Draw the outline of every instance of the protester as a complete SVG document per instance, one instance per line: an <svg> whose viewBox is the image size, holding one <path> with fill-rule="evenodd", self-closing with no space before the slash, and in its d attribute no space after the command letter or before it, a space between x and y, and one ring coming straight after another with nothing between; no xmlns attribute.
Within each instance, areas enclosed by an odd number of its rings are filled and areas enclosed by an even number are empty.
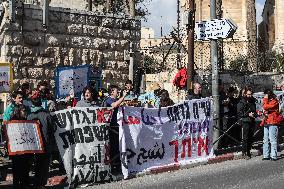
<svg viewBox="0 0 284 189"><path fill-rule="evenodd" d="M119 87L115 85L111 85L108 90L109 94L109 96L106 100L105 102L106 106L107 107L111 107L115 108L119 107L124 100L127 95L129 94L129 90L125 89L123 92L122 96L119 98L118 99L119 95Z"/></svg>
<svg viewBox="0 0 284 189"><path fill-rule="evenodd" d="M174 103L172 99L171 100L168 92L168 91L164 89L161 90L160 101L160 107L165 107L174 105Z"/></svg>
<svg viewBox="0 0 284 189"><path fill-rule="evenodd" d="M27 82L23 82L25 83L22 83L19 89L19 91L22 91L23 99L23 104L28 107L30 108L32 106L31 97L32 95L32 91L29 83Z"/></svg>
<svg viewBox="0 0 284 189"><path fill-rule="evenodd" d="M79 101L76 106L77 107L97 107L98 105L98 93L93 87L89 86L88 86L83 89L83 93L84 99Z"/></svg>
<svg viewBox="0 0 284 189"><path fill-rule="evenodd" d="M111 85L108 89L109 95L105 102L105 106L114 108L113 113L113 115L111 120L110 127L113 128L109 130L110 148L110 157L112 160L112 169L113 173L117 173L121 172L121 165L119 147L119 137L117 133L119 132L119 125L117 121L117 118L118 108L122 103L129 92L128 90L124 90L123 93L122 97L118 98L119 94L119 87L115 85Z"/></svg>
<svg viewBox="0 0 284 189"><path fill-rule="evenodd" d="M202 92L202 88L201 84L197 83L194 83L193 85L194 87L193 92L194 93L190 94L190 90L186 98L186 100L199 99L203 98Z"/></svg>
<svg viewBox="0 0 284 189"><path fill-rule="evenodd" d="M127 80L125 84L125 90L128 90L129 92L125 98L125 100L129 100L129 101L133 100L137 98L137 96L133 91L133 85L131 80Z"/></svg>
<svg viewBox="0 0 284 189"><path fill-rule="evenodd" d="M5 110L4 113L3 117L3 121L7 121L11 120L11 116L14 110L14 108L20 105L23 105L23 93L20 91L15 91L11 93L12 100L11 102ZM29 113L30 111L29 107L27 107L25 106L27 112Z"/></svg>
<svg viewBox="0 0 284 189"><path fill-rule="evenodd" d="M231 146L232 145L238 145L238 142L236 142L241 140L241 130L237 123L237 106L239 99L234 95L238 92L236 88L234 87L230 87L227 92L228 99L225 101L227 101L226 104L228 111L224 115L228 117L227 122L228 127L227 125L228 130L231 126L232 128L228 131L228 135L234 138L236 140L233 140L227 137L227 145Z"/></svg>
<svg viewBox="0 0 284 189"><path fill-rule="evenodd" d="M157 83L152 83L150 86L150 91L146 93L141 95L138 97L138 101L139 101L147 107L150 108L159 108L160 106L160 94L161 88L159 84Z"/></svg>
<svg viewBox="0 0 284 189"><path fill-rule="evenodd" d="M52 119L50 113L41 106L42 104L40 99L39 96L35 95L32 98L32 103L33 105L31 109L31 113L28 117L27 119L30 120L38 120L40 123L40 128L42 135L44 147L45 152L42 154L34 154L35 160L34 164L35 168L35 180L34 187L37 189L43 189L47 182L49 169L50 161L51 157L51 153L55 144L53 143L55 142L53 128L53 124Z"/></svg>
<svg viewBox="0 0 284 189"><path fill-rule="evenodd" d="M41 81L38 83L37 90L36 89L35 93L39 93L39 95L35 94L33 95L36 95L40 97L42 103L42 107L50 112L52 112L56 111L56 103L54 102L52 93L50 91L49 86L47 81Z"/></svg>
<svg viewBox="0 0 284 189"><path fill-rule="evenodd" d="M265 116L264 121L264 127L263 148L263 160L267 160L271 159L272 161L276 161L277 159L277 145L278 131L278 127L283 120L283 118L279 111L279 102L276 96L273 92L272 90L268 89L264 92L265 95L263 99L263 108Z"/></svg>
<svg viewBox="0 0 284 189"><path fill-rule="evenodd" d="M66 107L69 108L76 107L78 101L77 100L75 97L74 92L74 90L72 90L68 93L70 94L65 98L66 102Z"/></svg>
<svg viewBox="0 0 284 189"><path fill-rule="evenodd" d="M237 105L237 109L238 117L240 120L242 127L243 132L242 151L243 155L246 159L250 159L251 155L250 151L252 146L253 138L253 132L255 127L255 123L256 109L256 99L252 96L253 92L252 88L250 87L245 87L243 90L243 95Z"/></svg>
<svg viewBox="0 0 284 189"><path fill-rule="evenodd" d="M31 155L27 154L23 154L19 155L16 155L10 156L10 158L12 162L13 184L13 189L23 189L28 188L29 184L29 166L30 166L29 162L31 159ZM27 107L23 105L23 96L21 91L14 91L11 95L12 99L12 103L5 109L3 120L5 121L16 120L26 120L27 116L29 112Z"/></svg>

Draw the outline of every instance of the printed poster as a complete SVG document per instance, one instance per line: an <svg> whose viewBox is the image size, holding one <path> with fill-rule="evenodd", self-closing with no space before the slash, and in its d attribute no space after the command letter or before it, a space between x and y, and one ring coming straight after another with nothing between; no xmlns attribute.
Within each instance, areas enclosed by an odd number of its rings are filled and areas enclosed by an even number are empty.
<svg viewBox="0 0 284 189"><path fill-rule="evenodd" d="M83 91L84 87L86 87L89 83L89 65L82 65L82 66L62 67L56 69L56 89L57 97L64 97L69 96L70 92L75 94L77 96L81 95Z"/></svg>

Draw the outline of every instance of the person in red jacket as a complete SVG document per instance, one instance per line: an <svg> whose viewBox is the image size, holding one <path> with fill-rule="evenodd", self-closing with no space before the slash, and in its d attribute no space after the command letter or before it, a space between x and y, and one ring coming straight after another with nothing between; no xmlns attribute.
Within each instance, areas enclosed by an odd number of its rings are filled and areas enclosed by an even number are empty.
<svg viewBox="0 0 284 189"><path fill-rule="evenodd" d="M268 89L264 92L265 95L263 99L263 109L265 112L266 117L265 118L264 123L264 127L263 148L263 160L269 160L276 161L277 159L277 145L278 131L278 127L282 120L278 119L282 117L280 114L279 109L279 102L276 96L273 92L272 90ZM269 145L270 142L270 147Z"/></svg>

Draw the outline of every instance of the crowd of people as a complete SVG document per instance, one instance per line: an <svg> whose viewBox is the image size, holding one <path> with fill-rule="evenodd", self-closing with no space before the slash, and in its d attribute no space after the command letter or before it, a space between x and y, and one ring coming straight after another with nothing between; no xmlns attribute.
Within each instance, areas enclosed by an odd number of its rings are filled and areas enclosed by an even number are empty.
<svg viewBox="0 0 284 189"><path fill-rule="evenodd" d="M85 87L80 98L76 97L73 90L66 98L57 101L51 91L48 82L44 81L40 82L35 90L32 90L29 83L23 83L18 89L11 93L11 102L6 109L4 113L3 121L18 120L39 120L46 150L44 154L24 154L11 156L13 168L13 187L17 189L30 188L29 175L31 158L33 161L36 178L33 188L43 188L47 180L51 156L54 151L55 141L53 131L52 118L49 112L74 107L111 107L115 109L113 115L117 113L119 106L127 105L132 106L141 106L151 108L157 108L175 105L167 90L163 89L156 83L151 84L149 92L140 95L134 93L132 83L129 79L125 84L123 91L117 85L109 85L108 90L102 89L98 91L93 87L89 86ZM253 133L256 124L255 119L258 115L256 111L256 99L252 96L253 92L252 87L245 87L239 94L236 88L230 86L226 92L220 80L219 86L220 102L220 130L226 134L220 145L224 146L237 145L241 140L243 156L248 160L251 156L250 151L252 146L253 138ZM264 112L263 119L264 134L263 141L263 160L277 160L277 149L278 127L281 122L281 114L279 111L279 103L273 91L268 89L265 93L263 101L263 108ZM111 122L110 139L110 144L119 144L117 134L118 131L116 117L117 116L113 116ZM194 88L192 93L188 94L187 100L203 98L202 89L202 85L198 83L194 83ZM116 157L119 152L118 145L113 145L110 152L112 157ZM113 161L113 169L120 171L120 159Z"/></svg>
<svg viewBox="0 0 284 189"><path fill-rule="evenodd" d="M169 106L174 104L169 95L168 91L163 89L156 83L151 85L150 92L140 95L134 93L133 89L132 80L125 81L125 85L123 91L117 85L109 85L108 90L102 89L98 91L92 86L86 86L83 91L81 96L76 97L73 90L65 99L56 99L51 90L48 82L44 81L39 82L36 89L32 90L29 83L25 82L16 90L10 94L11 101L4 112L3 118L4 124L6 121L19 120L38 120L40 124L45 152L44 154L25 154L9 156L12 162L13 180L13 189L20 189L29 188L29 173L33 163L36 180L32 184L34 188L44 188L47 181L51 156L54 155L58 157L58 150L56 149L51 112L63 109L67 109L73 107L110 107L114 108L113 115L117 113L119 106L125 105L138 106L142 105L146 107L151 107L156 108ZM118 135L117 137L118 127L115 115L113 116L111 122L110 139L110 144L118 144ZM118 145L111 145L111 156L116 158L119 153ZM119 158L113 160L113 170L120 171L120 161ZM3 128L2 126L2 132L4 133Z"/></svg>

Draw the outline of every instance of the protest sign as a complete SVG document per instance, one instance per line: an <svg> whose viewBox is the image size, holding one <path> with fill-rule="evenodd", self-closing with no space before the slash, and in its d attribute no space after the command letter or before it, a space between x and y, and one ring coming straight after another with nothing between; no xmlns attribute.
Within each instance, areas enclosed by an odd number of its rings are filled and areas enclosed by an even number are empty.
<svg viewBox="0 0 284 189"><path fill-rule="evenodd" d="M70 92L74 93L77 96L81 94L84 88L88 85L89 81L89 65L84 65L80 66L62 67L56 69L56 80L55 78L56 86L56 93L57 97L64 97L69 96Z"/></svg>
<svg viewBox="0 0 284 189"><path fill-rule="evenodd" d="M42 153L44 152L43 143L42 137L39 125L40 124L36 121L16 120L12 121L8 121L3 123L6 125L6 132L8 139L8 154L11 155L15 155L33 153Z"/></svg>
<svg viewBox="0 0 284 189"><path fill-rule="evenodd" d="M55 122L56 131L55 134L56 142L63 160L69 183L75 185L87 183L100 182L112 180L112 177L110 173L109 141L108 128L112 114L112 110L108 108L94 107L89 107L87 108L74 108L55 112L52 116Z"/></svg>
<svg viewBox="0 0 284 189"><path fill-rule="evenodd" d="M124 178L126 178L132 173L136 173L148 169L166 166L174 164L189 164L193 161L200 161L213 156L213 124L211 100L208 98L203 99L187 101L173 106L159 109L150 109L134 107L123 107L119 109L118 117L120 128L119 133L122 168Z"/></svg>
<svg viewBox="0 0 284 189"><path fill-rule="evenodd" d="M13 82L13 73L12 64L10 63L0 63L0 93L5 92L10 92L12 90Z"/></svg>

